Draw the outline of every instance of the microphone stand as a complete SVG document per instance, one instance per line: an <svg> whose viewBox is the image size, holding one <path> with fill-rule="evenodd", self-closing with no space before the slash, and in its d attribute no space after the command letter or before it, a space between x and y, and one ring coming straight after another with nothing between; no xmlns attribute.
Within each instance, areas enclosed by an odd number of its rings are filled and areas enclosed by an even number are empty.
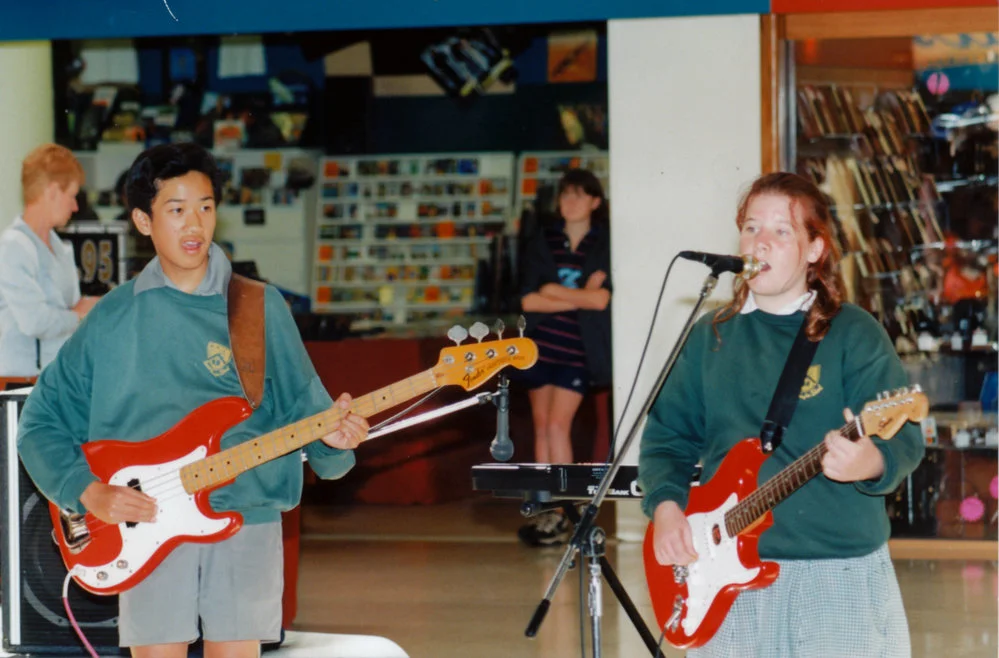
<svg viewBox="0 0 999 658"><path fill-rule="evenodd" d="M698 299L687 320L679 337L617 455L607 469L595 494L578 521L561 561L543 597L525 631L527 638L535 636L549 609L556 591L572 563L577 552L587 558L590 577L588 592L593 652L593 658L601 658L601 625L602 609L600 560L603 556L606 536L604 530L594 524L600 506L610 487L628 449L638 432L642 420L650 411L683 346L686 342L702 306L717 284L719 274L725 270L722 264L714 267L703 283ZM658 647L645 641L653 656L658 653Z"/></svg>

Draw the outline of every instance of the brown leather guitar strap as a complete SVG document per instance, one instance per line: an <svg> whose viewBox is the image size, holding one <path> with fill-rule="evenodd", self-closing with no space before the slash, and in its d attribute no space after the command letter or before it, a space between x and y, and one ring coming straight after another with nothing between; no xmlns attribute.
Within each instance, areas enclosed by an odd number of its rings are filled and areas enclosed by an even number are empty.
<svg viewBox="0 0 999 658"><path fill-rule="evenodd" d="M265 347L266 342L264 296L266 284L233 273L230 279L227 302L228 310L228 324L233 361L245 396L253 409L258 408L263 398L266 357Z"/></svg>

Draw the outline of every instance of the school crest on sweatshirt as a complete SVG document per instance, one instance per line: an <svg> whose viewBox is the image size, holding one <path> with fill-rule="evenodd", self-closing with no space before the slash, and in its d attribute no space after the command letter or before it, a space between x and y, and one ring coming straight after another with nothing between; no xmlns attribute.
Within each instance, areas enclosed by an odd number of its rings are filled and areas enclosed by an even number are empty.
<svg viewBox="0 0 999 658"><path fill-rule="evenodd" d="M811 365L807 372L799 395L799 399L804 400L814 397L820 393L823 389L820 383L821 365Z"/></svg>
<svg viewBox="0 0 999 658"><path fill-rule="evenodd" d="M223 376L230 371L230 366L232 358L231 350L225 346L215 342L209 342L207 348L207 358L203 363L212 375L217 378Z"/></svg>

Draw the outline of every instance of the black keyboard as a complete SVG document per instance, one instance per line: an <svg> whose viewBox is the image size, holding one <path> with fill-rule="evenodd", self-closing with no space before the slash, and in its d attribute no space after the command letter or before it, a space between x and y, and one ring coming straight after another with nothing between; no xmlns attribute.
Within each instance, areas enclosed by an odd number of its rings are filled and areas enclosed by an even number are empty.
<svg viewBox="0 0 999 658"><path fill-rule="evenodd" d="M508 498L524 498L541 501L578 499L585 500L593 497L609 467L607 464L543 464L525 463L517 464L492 463L472 466L473 489L477 491L490 491L497 497ZM616 473L606 497L618 499L641 499L642 493L637 484L637 465L622 465Z"/></svg>

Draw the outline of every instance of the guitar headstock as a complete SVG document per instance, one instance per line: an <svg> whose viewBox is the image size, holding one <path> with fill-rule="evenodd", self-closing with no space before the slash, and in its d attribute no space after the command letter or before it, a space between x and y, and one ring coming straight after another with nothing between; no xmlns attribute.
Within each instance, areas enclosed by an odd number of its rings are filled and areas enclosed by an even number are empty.
<svg viewBox="0 0 999 658"><path fill-rule="evenodd" d="M536 363L538 356L537 347L533 340L523 337L482 342L488 330L483 331L477 327L482 323L476 323L472 328L471 335L480 341L442 349L438 362L432 369L438 385L460 385L466 390L472 390L482 385L506 366L513 366L522 370L528 369ZM460 331L450 330L449 335L457 343L470 333L459 327Z"/></svg>
<svg viewBox="0 0 999 658"><path fill-rule="evenodd" d="M859 416L864 431L867 435L879 437L886 440L892 438L906 422L921 422L928 413L929 401L918 385L910 388L899 389L890 393L886 392L879 394L878 399L865 405Z"/></svg>

